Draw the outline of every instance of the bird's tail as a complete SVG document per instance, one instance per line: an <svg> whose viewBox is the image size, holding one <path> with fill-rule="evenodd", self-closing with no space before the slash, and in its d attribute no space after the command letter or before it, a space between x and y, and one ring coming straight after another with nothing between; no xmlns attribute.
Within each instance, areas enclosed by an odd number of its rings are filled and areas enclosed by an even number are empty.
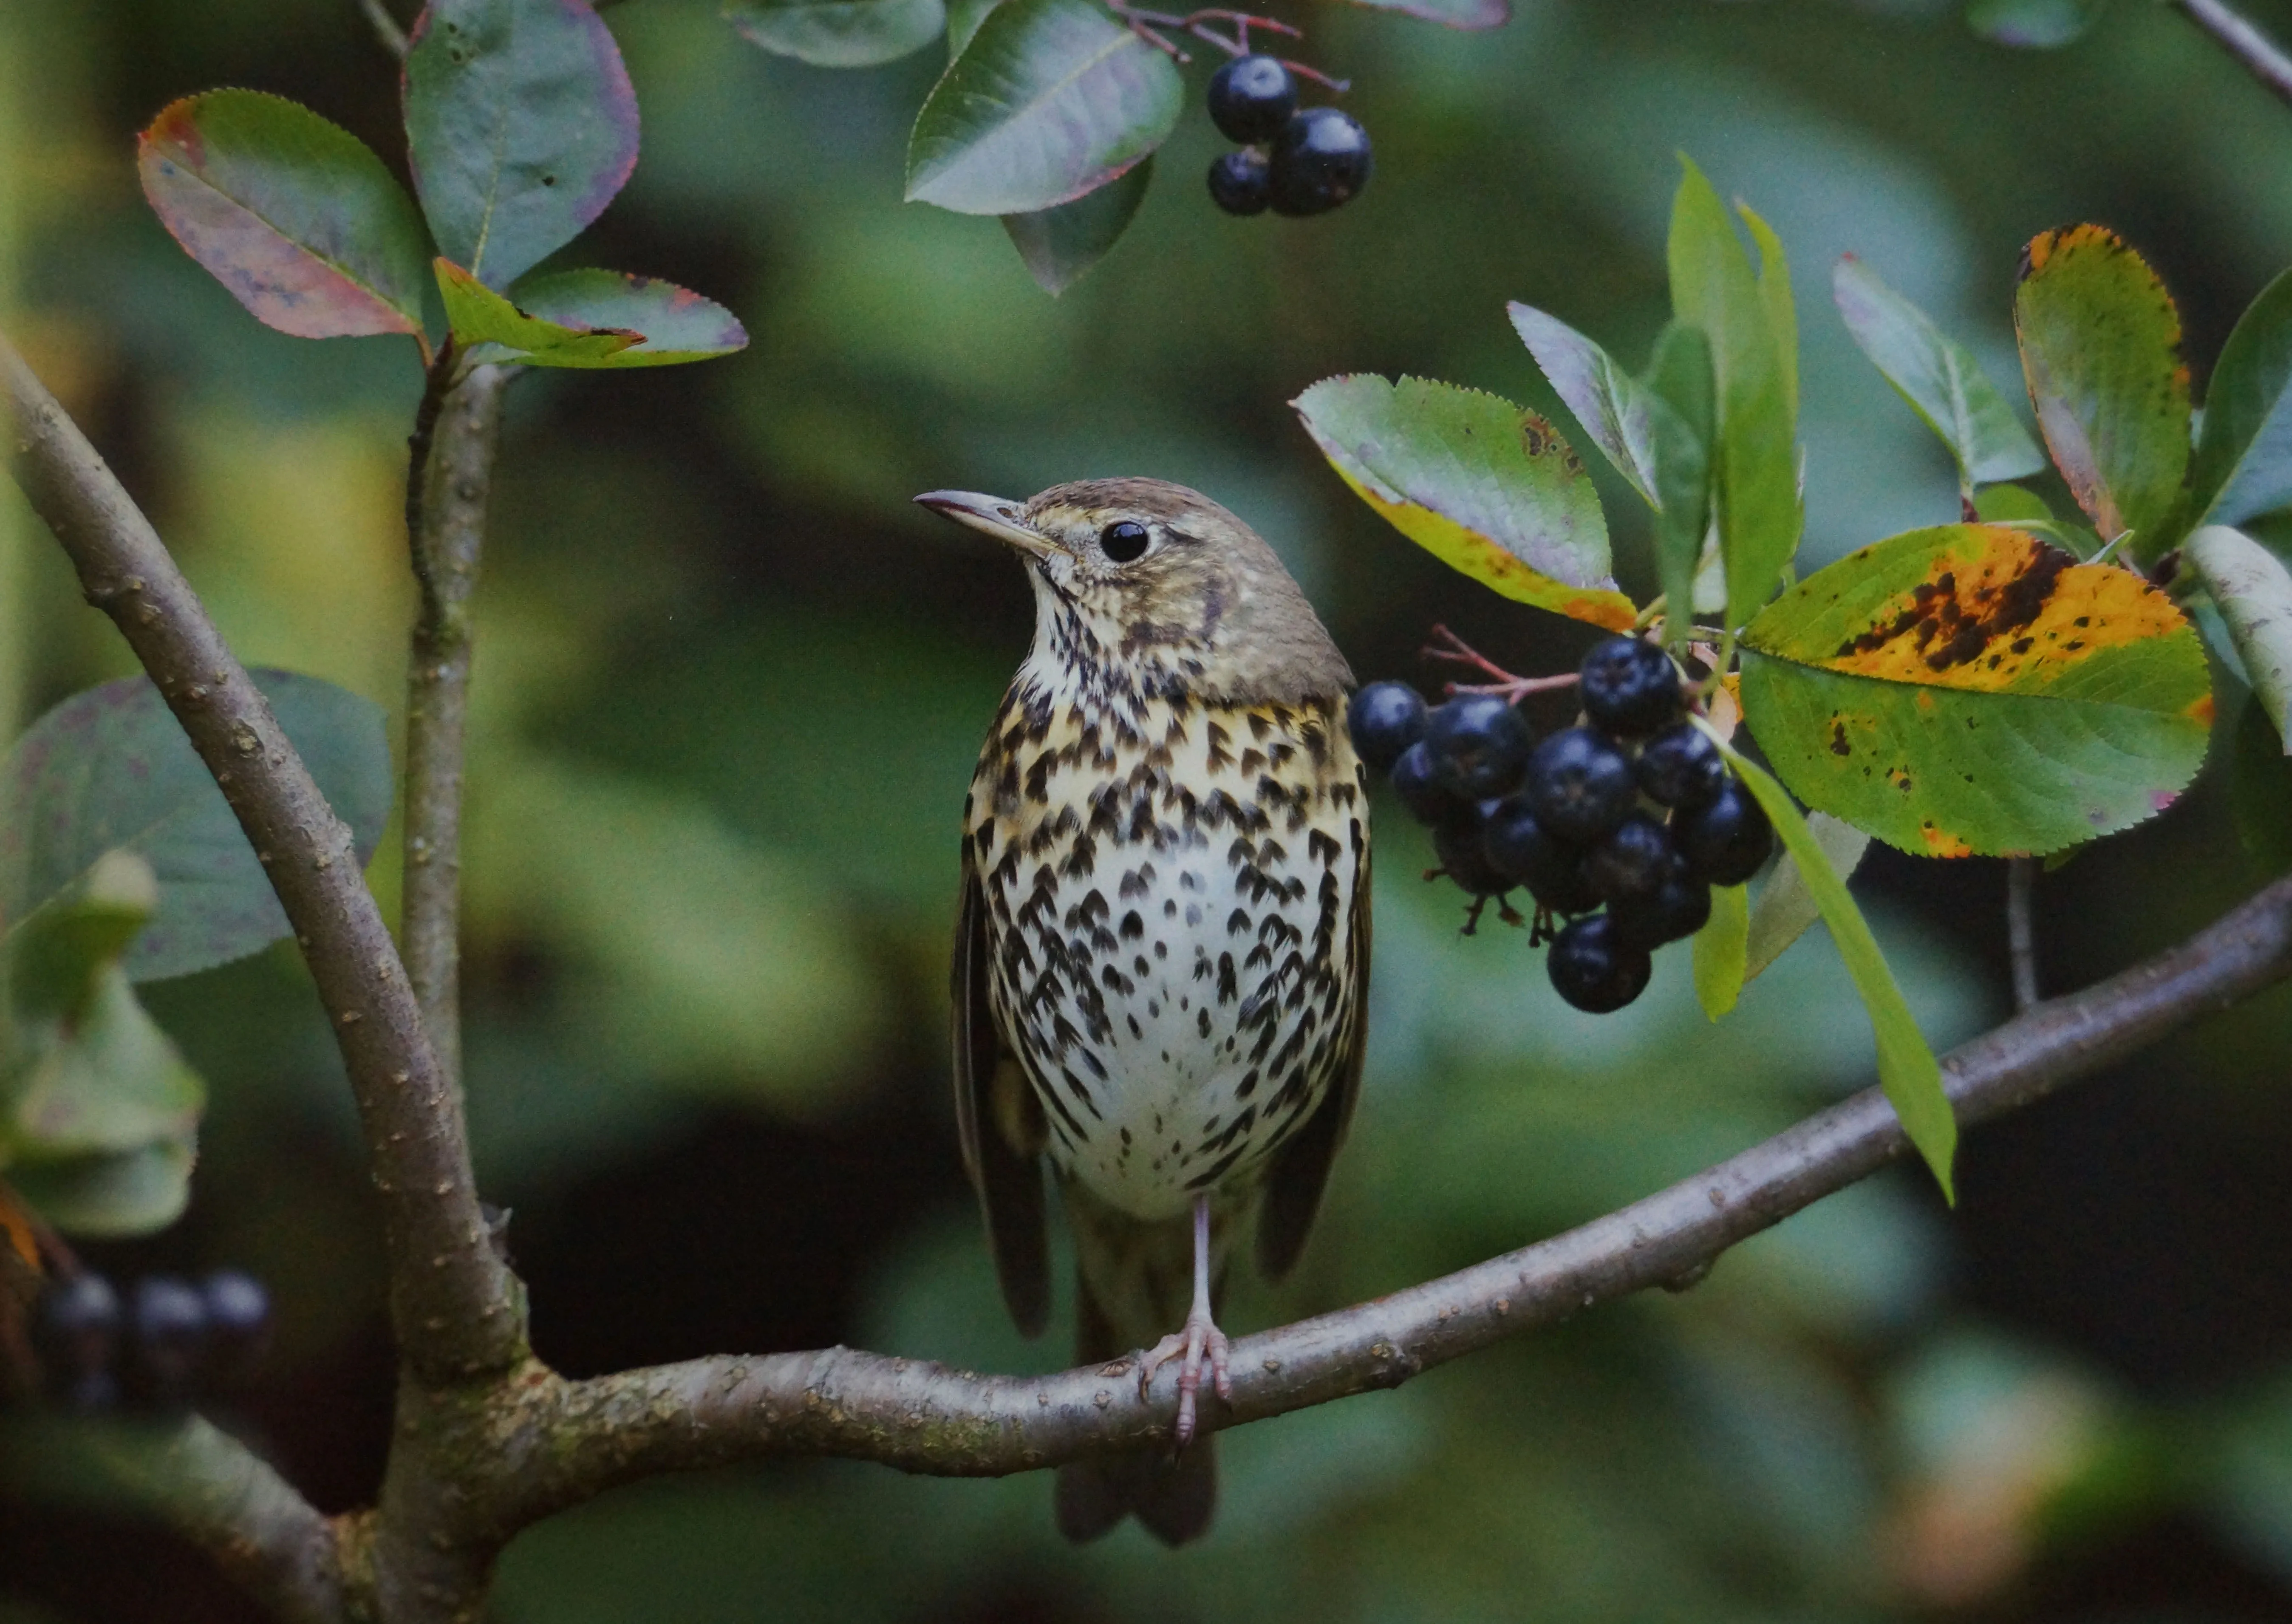
<svg viewBox="0 0 2292 1624"><path fill-rule="evenodd" d="M1164 1544L1179 1547L1206 1532L1213 1518L1216 1495L1215 1437L1201 1434L1182 1452L1173 1454L1167 1447L1113 1452L1073 1462L1058 1469L1055 1496L1056 1521L1061 1533L1077 1543L1095 1539L1132 1515ZM1134 1352L1139 1343L1117 1336L1100 1307L1086 1277L1078 1270L1077 1356L1079 1366L1107 1362Z"/></svg>

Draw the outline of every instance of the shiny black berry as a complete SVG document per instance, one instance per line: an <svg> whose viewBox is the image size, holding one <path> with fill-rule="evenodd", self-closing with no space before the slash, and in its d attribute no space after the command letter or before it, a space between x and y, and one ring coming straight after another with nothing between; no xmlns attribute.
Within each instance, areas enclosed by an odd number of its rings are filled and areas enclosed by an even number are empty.
<svg viewBox="0 0 2292 1624"><path fill-rule="evenodd" d="M1357 691L1350 704L1348 716L1350 732L1356 753L1370 768L1380 772L1389 772L1402 752L1424 736L1428 713L1424 700L1410 685L1395 680L1372 683Z"/></svg>
<svg viewBox="0 0 2292 1624"><path fill-rule="evenodd" d="M1693 935L1707 922L1711 913L1710 887L1690 873L1684 860L1674 855L1661 884L1650 893L1613 901L1608 909L1620 941L1650 952L1665 944Z"/></svg>
<svg viewBox="0 0 2292 1624"><path fill-rule="evenodd" d="M244 1381L260 1361L269 1337L272 1309L269 1293L260 1282L243 1271L225 1269L209 1275L200 1285L209 1327L208 1361L213 1377L225 1385Z"/></svg>
<svg viewBox="0 0 2292 1624"><path fill-rule="evenodd" d="M1343 206L1363 189L1372 172L1370 144L1365 131L1354 118L1334 108L1308 108L1293 114L1274 141L1269 161L1271 206L1276 214L1300 217L1321 214Z"/></svg>
<svg viewBox="0 0 2292 1624"><path fill-rule="evenodd" d="M1403 751L1394 763L1390 774L1391 787L1411 815L1423 824L1436 828L1473 817L1473 804L1447 788L1439 779L1429 745L1422 739Z"/></svg>
<svg viewBox="0 0 2292 1624"><path fill-rule="evenodd" d="M1271 201L1269 170L1264 156L1252 148L1223 154L1212 163L1207 174L1208 190L1215 206L1231 215L1247 216L1264 212Z"/></svg>
<svg viewBox="0 0 2292 1624"><path fill-rule="evenodd" d="M185 1281L167 1276L151 1276L138 1281L131 1298L127 1318L133 1386L140 1398L162 1404L182 1403L190 1399L200 1373L211 1325L203 1294Z"/></svg>
<svg viewBox="0 0 2292 1624"><path fill-rule="evenodd" d="M1691 723L1681 723L1657 732L1644 746L1635 764L1639 786L1650 796L1663 805L1691 811L1705 806L1716 797L1728 778L1724 761L1709 738Z"/></svg>
<svg viewBox="0 0 2292 1624"><path fill-rule="evenodd" d="M1666 827L1643 812L1634 812L1589 849L1585 859L1585 875L1610 904L1622 900L1651 896L1670 875L1677 856Z"/></svg>
<svg viewBox="0 0 2292 1624"><path fill-rule="evenodd" d="M1615 828L1633 809L1638 794L1632 763L1612 739L1592 727L1576 727L1554 733L1537 745L1529 758L1523 790L1539 822L1562 839L1590 844Z"/></svg>
<svg viewBox="0 0 2292 1624"><path fill-rule="evenodd" d="M1586 655L1579 667L1580 699L1592 723L1624 738L1649 734L1677 720L1683 705L1678 672L1659 646L1637 637L1619 635L1602 640Z"/></svg>
<svg viewBox="0 0 2292 1624"><path fill-rule="evenodd" d="M1570 1005L1593 1014L1610 1013L1633 1002L1645 988L1652 973L1649 952L1623 941L1609 915L1594 914L1567 924L1551 943L1547 958L1548 974L1555 989Z"/></svg>
<svg viewBox="0 0 2292 1624"><path fill-rule="evenodd" d="M1773 841L1771 824L1755 799L1737 781L1730 780L1707 806L1675 819L1674 839L1695 876L1713 885L1740 885L1754 877L1771 852Z"/></svg>
<svg viewBox="0 0 2292 1624"><path fill-rule="evenodd" d="M83 1272L52 1281L42 1294L34 1322L36 1344L46 1378L59 1395L69 1395L74 1387L90 1378L107 1375L116 1350L122 1316L120 1301L110 1282L101 1274Z"/></svg>
<svg viewBox="0 0 2292 1624"><path fill-rule="evenodd" d="M1245 144L1271 141L1280 133L1296 107L1296 84L1288 69L1274 57L1254 53L1230 61L1212 76L1207 101L1213 123L1228 139Z"/></svg>
<svg viewBox="0 0 2292 1624"><path fill-rule="evenodd" d="M1518 786L1528 760L1533 736L1524 718L1502 698L1487 694L1463 694L1431 711L1426 721L1423 742L1431 752L1436 774L1455 793L1473 802L1506 794Z"/></svg>
<svg viewBox="0 0 2292 1624"><path fill-rule="evenodd" d="M1497 804L1485 820L1481 847L1490 864L1500 873L1527 888L1538 903L1565 916L1586 912L1598 906L1600 897L1585 873L1582 848L1553 836L1536 818L1524 796L1514 795Z"/></svg>
<svg viewBox="0 0 2292 1624"><path fill-rule="evenodd" d="M1486 857L1479 821L1461 819L1436 828L1432 836L1435 852L1445 876L1472 896L1498 895L1513 887L1517 882L1498 870Z"/></svg>

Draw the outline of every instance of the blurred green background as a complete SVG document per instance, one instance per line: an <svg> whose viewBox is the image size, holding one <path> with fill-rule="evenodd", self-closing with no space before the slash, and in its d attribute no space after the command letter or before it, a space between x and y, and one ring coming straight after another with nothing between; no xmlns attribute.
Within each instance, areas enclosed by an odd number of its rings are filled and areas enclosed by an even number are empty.
<svg viewBox="0 0 2292 1624"><path fill-rule="evenodd" d="M907 498L948 484L1019 495L1084 475L1151 473L1202 487L1255 522L1287 557L1362 675L1439 680L1415 651L1441 620L1522 671L1572 665L1585 634L1484 594L1387 530L1325 469L1284 402L1336 371L1419 372L1556 409L1502 315L1508 297L1550 309L1637 364L1665 316L1662 236L1680 149L1774 223L1793 255L1802 323L1810 562L1956 509L1943 455L1850 344L1827 301L1828 264L1852 249L2014 379L2008 308L2017 249L2037 229L2093 218L2125 231L2180 296L2199 380L2242 304L2292 256L2292 116L2172 12L2121 0L2071 49L2024 54L1980 42L1941 0L1521 0L1507 28L1477 36L1336 6L1291 12L1376 141L1376 182L1353 206L1311 223L1221 217L1199 186L1217 138L1190 114L1129 238L1061 301L1036 289L996 224L899 202L905 127L942 56L836 74L760 55L697 0L631 0L609 11L642 101L644 150L628 191L561 260L669 276L730 304L755 340L736 360L626 376L537 374L512 392L482 602L468 852L469 1095L484 1193L508 1206L541 1353L568 1371L839 1340L990 1369L1058 1368L1062 1337L1025 1345L1005 1325L953 1148L943 1037L956 812L980 737L1031 625L1018 570ZM1969 1142L1956 1213L1898 1171L1734 1251L1692 1292L1625 1303L1380 1394L1229 1434L1217 1530L1175 1556L1131 1530L1077 1551L1052 1534L1047 1478L943 1483L838 1462L718 1473L623 1491L522 1537L504 1561L495 1615L509 1624L719 1620L2292 1620L2292 1000L2281 990ZM321 675L401 710L404 436L420 380L402 340L297 342L259 327L171 243L136 191L132 134L173 97L225 84L286 93L352 128L402 171L393 72L346 0L0 0L0 244L13 247L11 330L152 513L246 658ZM1637 1006L1601 1020L1558 1006L1523 935L1459 936L1457 893L1420 885L1425 843L1384 816L1369 1083L1325 1219L1295 1281L1239 1293L1227 1321L1244 1329L1379 1293L1568 1226L1731 1153L1869 1077L1868 1029L1820 930L1708 1027L1675 949ZM271 1375L235 1420L327 1510L371 1496L386 1441L391 1378L375 1226L333 1046L296 960L282 951L145 991L214 1087L191 1215L165 1236L90 1251L118 1273L242 1264L274 1283L283 1320ZM2214 773L2166 816L2044 881L2041 973L2054 990L2109 973L2206 921L2256 883ZM232 1619L246 1606L167 1539L0 1488L0 1620ZM2004 1011L2002 868L1876 855L1857 883L1931 1038L1954 1043ZM12 489L0 490L0 705L13 723L130 665ZM1649 587L1637 504L1611 501L1625 585ZM2292 37L2292 5L2252 8ZM372 878L394 909L390 846Z"/></svg>

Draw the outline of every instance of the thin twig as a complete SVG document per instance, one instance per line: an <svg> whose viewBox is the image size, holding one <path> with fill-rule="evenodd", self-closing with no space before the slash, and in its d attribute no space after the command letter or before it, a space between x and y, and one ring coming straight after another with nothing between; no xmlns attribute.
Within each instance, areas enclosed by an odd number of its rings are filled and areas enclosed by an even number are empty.
<svg viewBox="0 0 2292 1624"><path fill-rule="evenodd" d="M470 598L475 586L497 444L502 398L512 369L487 365L464 370L449 343L434 365L409 444L408 511L410 556L421 592L408 667L404 882L400 934L409 978L425 1027L450 1087L458 1092L461 1077L459 1003L459 845L467 700L472 650Z"/></svg>
<svg viewBox="0 0 2292 1624"><path fill-rule="evenodd" d="M392 18L381 0L357 0L359 8L367 20L383 47L401 61L408 54L409 44L408 34Z"/></svg>
<svg viewBox="0 0 2292 1624"><path fill-rule="evenodd" d="M2013 992L2016 1009L2025 1012L2038 1002L2033 919L2034 887L2040 863L2035 857L2022 856L2007 859L2007 926Z"/></svg>
<svg viewBox="0 0 2292 1624"><path fill-rule="evenodd" d="M2177 8L2239 61L2256 79L2281 100L2292 104L2292 59L2255 25L2223 0L2173 0Z"/></svg>
<svg viewBox="0 0 2292 1624"><path fill-rule="evenodd" d="M266 869L300 943L343 1056L381 1202L390 1259L392 1319L401 1354L420 1379L440 1382L508 1368L525 1356L523 1320L512 1281L490 1244L476 1199L462 1113L427 1038L403 966L354 856L351 838L155 531L80 432L4 339L0 339L0 368L9 402L12 474L72 560L88 601L112 617L214 776Z"/></svg>

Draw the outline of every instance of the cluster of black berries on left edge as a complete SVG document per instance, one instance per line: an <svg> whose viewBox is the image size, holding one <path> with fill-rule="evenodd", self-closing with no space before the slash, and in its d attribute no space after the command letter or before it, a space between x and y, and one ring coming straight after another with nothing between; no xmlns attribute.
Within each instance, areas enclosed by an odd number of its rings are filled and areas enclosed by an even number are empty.
<svg viewBox="0 0 2292 1624"><path fill-rule="evenodd" d="M1547 966L1555 989L1574 1006L1601 1014L1629 1005L1648 984L1653 949L1691 935L1709 918L1711 885L1740 884L1755 873L1772 849L1772 828L1759 804L1731 775L1713 741L1685 718L1680 674L1659 647L1631 636L1615 636L1593 648L1578 671L1585 722L1536 740L1518 710L1497 694L1464 693L1431 710L1413 688L1397 682L1375 683L1356 694L1349 714L1355 747L1371 766L1384 772L1404 805L1432 830L1443 872L1481 904L1523 886L1546 915L1570 918L1552 938Z"/></svg>
<svg viewBox="0 0 2292 1624"><path fill-rule="evenodd" d="M1290 67L1274 57L1253 53L1239 56L1220 68L1209 84L1208 104L1211 118L1221 132L1241 146L1215 161L1208 174L1208 189L1218 208L1234 215L1253 215L1270 208L1279 215L1304 216L1326 213L1349 201L1365 187L1372 168L1369 141L1360 124L1333 107L1297 108L1297 83Z"/></svg>
<svg viewBox="0 0 2292 1624"><path fill-rule="evenodd" d="M119 1409L165 1411L182 1409L200 1396L240 1386L252 1375L268 1339L271 1312L269 1294L254 1278L238 1270L221 1270L197 1282L162 1274L139 1280L125 1299L103 1274L83 1269L50 1280L34 1309L34 1339L45 1392L52 1402L73 1412L99 1413Z"/></svg>

